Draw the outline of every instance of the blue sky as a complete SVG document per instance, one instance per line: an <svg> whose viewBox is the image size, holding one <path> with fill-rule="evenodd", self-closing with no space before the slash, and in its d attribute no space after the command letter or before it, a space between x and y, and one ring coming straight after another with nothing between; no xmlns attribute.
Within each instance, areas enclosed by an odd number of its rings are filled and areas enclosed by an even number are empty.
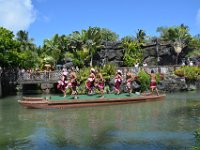
<svg viewBox="0 0 200 150"><path fill-rule="evenodd" d="M142 29L146 31L147 35L156 36L160 35L156 31L157 27L162 26L168 27L171 26L177 26L183 23L189 26L191 35L195 35L200 33L200 0L128 0L89 0L0 0L0 25L15 32L21 29L29 32L29 36L34 39L34 43L41 45L44 39L50 38L57 33L61 35L64 34L68 35L74 31L79 31L83 29L86 29L90 26L96 26L109 29L117 33L122 37L128 35L135 35L138 29Z"/></svg>

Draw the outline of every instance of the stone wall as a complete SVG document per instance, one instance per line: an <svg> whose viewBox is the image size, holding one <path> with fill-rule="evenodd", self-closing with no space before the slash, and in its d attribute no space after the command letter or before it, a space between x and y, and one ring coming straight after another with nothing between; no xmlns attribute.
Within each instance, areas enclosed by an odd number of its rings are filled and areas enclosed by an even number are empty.
<svg viewBox="0 0 200 150"><path fill-rule="evenodd" d="M96 55L94 55L94 64L96 65L100 65L100 66L108 62L111 63L113 63L117 65L118 66L123 66L123 60L124 50L121 42L106 42L108 43L104 43L105 47L98 51Z"/></svg>
<svg viewBox="0 0 200 150"><path fill-rule="evenodd" d="M170 44L161 44L157 45L156 43L151 43L149 44L144 45L146 46L142 46L142 48L144 52L143 57L143 61L147 62L148 66L149 64L150 66L159 64L160 65L175 65L176 63L176 56L177 56L173 48ZM94 57L94 64L97 65L101 65L107 62L113 63L121 67L122 65L123 67L123 59L124 51L123 46L121 42L107 42L109 43L104 43L105 47L98 51L96 55ZM178 63L181 64L183 58L184 58L186 54L185 51L187 51L183 49L178 58Z"/></svg>
<svg viewBox="0 0 200 150"><path fill-rule="evenodd" d="M1 82L2 92L2 96L10 95L15 94L16 94L17 91L16 88L17 83L18 71L14 69L6 69L8 70L3 70L1 77Z"/></svg>

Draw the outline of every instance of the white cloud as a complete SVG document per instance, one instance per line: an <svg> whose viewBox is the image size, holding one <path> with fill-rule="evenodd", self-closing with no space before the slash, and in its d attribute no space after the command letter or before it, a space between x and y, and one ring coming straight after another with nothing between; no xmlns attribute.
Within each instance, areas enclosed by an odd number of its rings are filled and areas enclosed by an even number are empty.
<svg viewBox="0 0 200 150"><path fill-rule="evenodd" d="M200 8L197 13L196 20L199 27L200 27Z"/></svg>
<svg viewBox="0 0 200 150"><path fill-rule="evenodd" d="M2 26L15 32L21 30L27 30L29 27L31 23L33 23L36 19L36 11L34 8L31 0L0 0L0 26Z"/></svg>

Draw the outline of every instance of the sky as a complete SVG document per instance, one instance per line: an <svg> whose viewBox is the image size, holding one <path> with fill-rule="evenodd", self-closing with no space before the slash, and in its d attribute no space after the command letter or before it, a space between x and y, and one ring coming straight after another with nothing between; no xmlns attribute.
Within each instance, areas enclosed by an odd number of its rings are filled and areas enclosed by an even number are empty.
<svg viewBox="0 0 200 150"><path fill-rule="evenodd" d="M51 39L56 34L63 35L63 34L67 35L75 31L80 31L83 29L87 29L90 27L97 27L106 28L118 34L121 38L128 35L135 36L138 29L142 29L150 36L160 36L156 31L157 27L163 26L165 27L178 26L182 23L189 26L191 35L195 35L200 34L200 0L98 0L100 1L94 0L0 0L0 26L7 28L15 33L20 30L28 31L29 37L34 39L34 43L38 45L42 45L44 39Z"/></svg>

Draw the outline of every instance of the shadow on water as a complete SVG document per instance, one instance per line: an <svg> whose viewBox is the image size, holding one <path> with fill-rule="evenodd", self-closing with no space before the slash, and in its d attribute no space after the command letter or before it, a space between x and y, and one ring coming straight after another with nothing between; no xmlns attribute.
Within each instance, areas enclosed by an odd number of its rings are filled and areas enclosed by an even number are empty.
<svg viewBox="0 0 200 150"><path fill-rule="evenodd" d="M182 115L190 117L192 116L193 119L195 117L196 118L200 117L200 100L199 102L193 101L195 102L190 102L187 104L188 105L180 108L178 108L170 112L171 114L169 115L174 115L178 116Z"/></svg>
<svg viewBox="0 0 200 150"><path fill-rule="evenodd" d="M185 121L186 125L187 123L189 127L195 126L194 127L199 125L200 123L200 100L199 93L195 92L190 92L186 93L181 93L180 92L181 96L176 96L174 95L176 94L172 95L175 96L171 101L170 106L171 108L167 115L169 116L173 116L176 118L176 122L179 123ZM175 106L177 107L174 107ZM191 124L188 124L189 123Z"/></svg>

